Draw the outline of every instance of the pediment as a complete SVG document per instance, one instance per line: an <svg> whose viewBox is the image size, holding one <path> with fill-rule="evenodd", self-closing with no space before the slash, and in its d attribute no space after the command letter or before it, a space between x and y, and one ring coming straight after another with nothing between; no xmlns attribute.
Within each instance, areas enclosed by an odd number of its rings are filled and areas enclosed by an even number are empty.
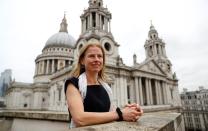
<svg viewBox="0 0 208 131"><path fill-rule="evenodd" d="M166 75L166 74L159 66L154 60L148 60L150 61L146 61L140 65L139 66L137 69L147 72L150 72L156 74L162 75Z"/></svg>

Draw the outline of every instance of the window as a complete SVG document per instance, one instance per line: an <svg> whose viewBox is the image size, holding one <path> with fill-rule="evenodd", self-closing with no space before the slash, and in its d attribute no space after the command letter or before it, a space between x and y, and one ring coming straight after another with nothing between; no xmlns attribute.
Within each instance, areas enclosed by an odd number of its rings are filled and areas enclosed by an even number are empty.
<svg viewBox="0 0 208 131"><path fill-rule="evenodd" d="M81 44L80 44L78 49L80 50L81 49L83 45Z"/></svg>
<svg viewBox="0 0 208 131"><path fill-rule="evenodd" d="M111 49L111 46L107 41L104 45L105 49L108 51L112 50Z"/></svg>
<svg viewBox="0 0 208 131"><path fill-rule="evenodd" d="M24 107L27 107L27 103L26 104L25 102Z"/></svg>

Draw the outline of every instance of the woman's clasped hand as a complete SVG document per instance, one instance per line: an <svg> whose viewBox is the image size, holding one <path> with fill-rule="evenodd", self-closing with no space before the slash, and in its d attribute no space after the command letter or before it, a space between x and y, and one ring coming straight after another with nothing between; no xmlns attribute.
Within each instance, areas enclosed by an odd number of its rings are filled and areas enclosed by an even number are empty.
<svg viewBox="0 0 208 131"><path fill-rule="evenodd" d="M128 121L136 122L134 121L136 121L142 116L143 112L143 111L139 105L135 103L131 104L127 104L121 111L122 111L123 120Z"/></svg>

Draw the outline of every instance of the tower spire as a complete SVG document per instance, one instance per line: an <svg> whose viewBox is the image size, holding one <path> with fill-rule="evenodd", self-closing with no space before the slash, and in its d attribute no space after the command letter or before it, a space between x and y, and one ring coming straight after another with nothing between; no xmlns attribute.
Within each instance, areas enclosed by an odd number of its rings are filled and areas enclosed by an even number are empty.
<svg viewBox="0 0 208 131"><path fill-rule="evenodd" d="M152 20L150 20L150 30L155 30L155 28L153 24Z"/></svg>
<svg viewBox="0 0 208 131"><path fill-rule="evenodd" d="M152 25L152 20L150 20L150 29L148 35L150 39L158 39L158 33L153 24Z"/></svg>
<svg viewBox="0 0 208 131"><path fill-rule="evenodd" d="M68 33L67 26L68 26L66 18L66 10L64 13L64 19L63 17L62 21L60 25L60 29L59 32L64 32Z"/></svg>
<svg viewBox="0 0 208 131"><path fill-rule="evenodd" d="M154 59L158 64L161 68L162 69L166 72L170 74L172 73L171 70L172 70L171 67L172 66L170 61L168 59L166 55L165 43L158 37L158 33L154 26L153 25L151 20L151 22L150 29L148 35L149 38L146 40L145 44L144 48L145 46L146 57L147 61L149 59Z"/></svg>

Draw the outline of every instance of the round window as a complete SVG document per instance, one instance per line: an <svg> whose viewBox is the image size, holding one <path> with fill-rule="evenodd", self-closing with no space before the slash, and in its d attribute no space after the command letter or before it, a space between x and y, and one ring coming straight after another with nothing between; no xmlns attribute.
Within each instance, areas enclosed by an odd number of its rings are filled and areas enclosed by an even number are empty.
<svg viewBox="0 0 208 131"><path fill-rule="evenodd" d="M111 46L107 41L104 45L105 49L108 51L112 50L111 49Z"/></svg>
<svg viewBox="0 0 208 131"><path fill-rule="evenodd" d="M78 49L80 50L81 49L83 45L81 44L80 44Z"/></svg>

